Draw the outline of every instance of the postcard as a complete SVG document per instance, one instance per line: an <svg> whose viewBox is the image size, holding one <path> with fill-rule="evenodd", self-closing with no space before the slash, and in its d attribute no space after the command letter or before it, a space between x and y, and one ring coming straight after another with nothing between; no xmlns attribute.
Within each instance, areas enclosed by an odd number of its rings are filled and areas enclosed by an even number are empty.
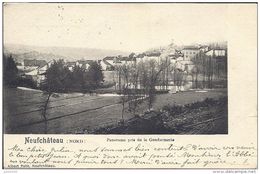
<svg viewBox="0 0 260 174"><path fill-rule="evenodd" d="M235 169L242 168L257 169L257 7L257 3L49 3L3 3L3 87L3 169L56 169L123 168L220 169L224 168Z"/></svg>

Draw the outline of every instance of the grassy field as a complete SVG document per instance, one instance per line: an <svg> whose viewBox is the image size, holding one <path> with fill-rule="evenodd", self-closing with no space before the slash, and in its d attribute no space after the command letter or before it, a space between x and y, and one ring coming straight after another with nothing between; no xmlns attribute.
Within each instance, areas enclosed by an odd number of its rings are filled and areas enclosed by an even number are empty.
<svg viewBox="0 0 260 174"><path fill-rule="evenodd" d="M94 133L99 134L228 134L228 114L227 97L222 97L217 99L208 98L203 101L200 101L188 104L182 105L165 105L162 109L154 111L147 112L139 116L136 116L123 123L125 124L112 125L95 130Z"/></svg>
<svg viewBox="0 0 260 174"><path fill-rule="evenodd" d="M41 109L47 96L40 91L25 90L15 88L17 89L4 89L4 127L5 133L17 133L21 134L34 133L41 133L56 134L63 133L67 134L82 133L87 133L94 129L117 123L121 118L122 106L120 103L120 96L104 95L97 95L91 96L87 94L74 93L70 94L59 94L51 97L50 100L47 111L47 123L43 121L42 113ZM204 100L207 98L219 98L227 95L227 91L222 89L220 90L198 91L190 91L173 94L165 94L157 95L153 108L157 110L161 109L164 106L169 104L182 105ZM139 105L137 113L141 114L147 110L147 103L145 102ZM133 117L133 114L129 112L127 108L125 110L124 118L129 119Z"/></svg>

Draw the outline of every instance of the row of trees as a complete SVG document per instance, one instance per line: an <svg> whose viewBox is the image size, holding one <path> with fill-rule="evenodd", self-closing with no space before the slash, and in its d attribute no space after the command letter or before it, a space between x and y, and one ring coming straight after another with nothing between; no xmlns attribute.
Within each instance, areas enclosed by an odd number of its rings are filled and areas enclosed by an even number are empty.
<svg viewBox="0 0 260 174"><path fill-rule="evenodd" d="M193 79L193 87L196 88L213 88L213 82L226 82L227 80L227 59L226 55L221 57L222 56L216 56L214 50L213 52L213 56L209 56L204 53L202 51L195 55L195 56L192 60L195 66L192 70L191 74ZM222 84L225 85L227 84Z"/></svg>
<svg viewBox="0 0 260 174"><path fill-rule="evenodd" d="M125 104L128 100L129 110L135 114L137 106L147 98L148 109L150 110L152 108L156 93L156 87L160 88L161 91L167 91L169 83L171 80L177 88L183 86L188 82L187 77L191 75L194 88L213 88L213 82L218 81L222 81L226 82L227 78L227 57L218 57L213 54L213 56L207 56L204 52L200 51L192 60L194 65L192 70L182 69L175 64L171 63L170 59L167 55L160 57L159 61L151 60L141 61L137 63L119 65L115 67L116 76L118 88L122 95L122 119L124 114L125 108Z"/></svg>
<svg viewBox="0 0 260 174"><path fill-rule="evenodd" d="M102 82L103 82L104 78L100 64L95 61L93 61L88 69L82 68L84 67L75 66L71 72L63 60L57 60L59 61L54 60L54 61L51 65L47 70L45 74L46 77L44 82L41 85L41 89L46 90L44 91L59 92L80 91L84 92L85 91L87 92L94 89L99 88ZM4 54L3 57L3 82L4 86L11 87L15 87L21 85L26 82L28 86L28 81L20 76L15 62L11 55L8 56ZM33 82L29 82L31 83L30 87L36 87L36 83L34 86Z"/></svg>
<svg viewBox="0 0 260 174"><path fill-rule="evenodd" d="M72 71L70 71L63 60L54 61L51 65L47 70L45 76L47 77L41 87L46 91L57 92L66 92L73 91L88 92L99 87L103 81L103 74L101 68L101 67L97 62L93 61L88 69L78 66L73 67Z"/></svg>
<svg viewBox="0 0 260 174"><path fill-rule="evenodd" d="M156 86L161 85L162 74L168 67L170 65L166 59L163 59L159 62L152 60L146 61L144 62L142 61L138 63L126 64L120 65L115 67L117 79L118 84L120 92L122 95L121 99L122 109L122 119L124 118L125 106L126 102L128 102L129 111L135 114L136 110L140 103L147 99L148 109L151 110L153 103L155 99L156 91Z"/></svg>
<svg viewBox="0 0 260 174"><path fill-rule="evenodd" d="M103 74L101 68L101 67L97 62L93 61L88 69L82 68L84 67L75 66L71 72L62 59L57 61L55 60L47 70L45 76L46 76L45 80L42 84L41 87L43 90L46 97L46 99L43 105L41 106L42 116L44 120L45 126L45 132L47 132L47 118L46 113L48 106L50 98L54 92L66 92L73 91L86 92L90 92L95 89L99 87L103 81Z"/></svg>

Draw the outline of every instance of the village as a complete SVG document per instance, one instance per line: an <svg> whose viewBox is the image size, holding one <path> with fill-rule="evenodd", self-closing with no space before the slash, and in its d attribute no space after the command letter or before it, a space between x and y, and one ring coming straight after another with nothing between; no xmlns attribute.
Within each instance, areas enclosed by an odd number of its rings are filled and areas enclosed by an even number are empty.
<svg viewBox="0 0 260 174"><path fill-rule="evenodd" d="M5 131L9 133L30 133L101 134L149 134L153 133L184 134L220 134L227 133L227 46L216 43L209 45L202 45L198 44L183 46L173 44L139 53L131 53L127 56L118 55L114 56L106 56L100 59L92 60L82 58L78 60L53 60L31 59L17 60L14 56L14 61L17 68L17 74L20 80L14 85L5 88L5 111ZM65 75L59 73L61 69L72 75L75 81L71 81L66 75L61 79L56 77ZM100 79L93 84L89 78L95 81L97 72ZM16 96L17 100L9 100ZM80 85L79 89L76 83Z"/></svg>
<svg viewBox="0 0 260 174"><path fill-rule="evenodd" d="M225 65L227 64L227 48L218 46L198 45L184 46L181 48L171 43L169 46L162 48L151 50L138 54L132 53L128 56L123 56L119 55L115 56L107 56L100 60L96 60L102 68L102 70L104 77L104 83L114 87L115 91L120 90L125 86L126 81L122 74L119 71L125 66L132 69L137 68L138 64L145 63L149 61L154 61L157 65L166 60L167 67L162 74L165 77L160 77L161 82L155 85L156 90L167 90L173 93L180 91L185 91L195 87L195 81L194 76L198 67L196 65L195 58L202 55L216 58L216 63L213 68L219 74L214 74L214 79L219 80L226 81L227 77L227 73ZM39 60L37 59L24 59L22 63L17 63L17 68L21 71L21 75L25 78L30 79L36 83L38 88L45 79L45 73L54 61ZM75 66L79 66L87 71L91 64L94 60L80 59L82 60L70 61L65 61L65 64L71 72ZM181 84L179 84L180 79L174 75L176 71L180 72L184 75L181 80ZM205 73L204 77L200 71L196 81L205 81ZM129 82L128 88L134 88L133 82ZM136 88L140 89L142 85L138 83ZM217 84L222 86L222 88L226 87L226 84Z"/></svg>

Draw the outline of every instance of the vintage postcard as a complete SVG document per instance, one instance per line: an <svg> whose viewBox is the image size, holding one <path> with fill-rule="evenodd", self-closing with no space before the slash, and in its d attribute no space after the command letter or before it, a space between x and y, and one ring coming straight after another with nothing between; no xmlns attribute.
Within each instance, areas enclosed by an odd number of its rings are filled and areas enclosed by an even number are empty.
<svg viewBox="0 0 260 174"><path fill-rule="evenodd" d="M3 100L3 169L58 168L160 168L185 169L190 168L201 169L242 168L257 169L257 3L3 3L3 56L2 60L3 74L2 96Z"/></svg>

